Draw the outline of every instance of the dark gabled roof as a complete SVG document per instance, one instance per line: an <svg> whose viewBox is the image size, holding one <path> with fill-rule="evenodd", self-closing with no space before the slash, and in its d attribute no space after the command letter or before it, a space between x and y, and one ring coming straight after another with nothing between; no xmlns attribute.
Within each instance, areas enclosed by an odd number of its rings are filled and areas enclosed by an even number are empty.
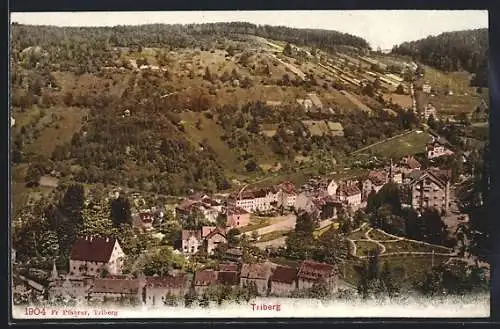
<svg viewBox="0 0 500 329"><path fill-rule="evenodd" d="M271 281L277 282L286 283L290 284L296 281L297 277L297 269L289 267L279 266L274 270L274 272L271 278Z"/></svg>
<svg viewBox="0 0 500 329"><path fill-rule="evenodd" d="M74 243L72 249L70 259L73 260L104 263L108 262L111 256L116 240L115 238L91 237L78 237Z"/></svg>
<svg viewBox="0 0 500 329"><path fill-rule="evenodd" d="M102 293L125 294L138 294L140 287L140 279L95 279L91 291L94 293Z"/></svg>
<svg viewBox="0 0 500 329"><path fill-rule="evenodd" d="M177 275L170 275L162 277L146 277L146 287L153 288L181 288L185 286L187 282L187 276L185 273L181 273Z"/></svg>
<svg viewBox="0 0 500 329"><path fill-rule="evenodd" d="M199 286L207 286L212 284L216 284L218 279L218 272L211 269L206 269L208 270L201 270L196 272L195 275L193 282L194 282L194 285Z"/></svg>
<svg viewBox="0 0 500 329"><path fill-rule="evenodd" d="M413 184L426 178L429 178L433 180L441 186L445 186L446 184L447 179L445 175L448 175L436 170L428 169L429 170L413 172L414 175L410 176L411 182L410 180L410 184Z"/></svg>
<svg viewBox="0 0 500 329"><path fill-rule="evenodd" d="M333 276L336 272L336 267L332 265L328 264L306 260L301 263L299 270L297 275L299 279L312 280L318 280L322 278L327 278Z"/></svg>
<svg viewBox="0 0 500 329"><path fill-rule="evenodd" d="M225 285L236 285L239 283L239 279L238 272L236 271L219 271L218 274L218 280L217 278L218 283Z"/></svg>

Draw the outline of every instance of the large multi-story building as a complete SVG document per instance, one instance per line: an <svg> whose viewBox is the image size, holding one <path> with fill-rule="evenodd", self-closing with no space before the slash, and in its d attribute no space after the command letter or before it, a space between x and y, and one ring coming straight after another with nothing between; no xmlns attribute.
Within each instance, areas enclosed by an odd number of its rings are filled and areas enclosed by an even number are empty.
<svg viewBox="0 0 500 329"><path fill-rule="evenodd" d="M405 179L404 190L407 203L416 210L420 212L426 209L433 208L442 211L446 213L448 210L450 194L450 176L449 172L442 171L434 169L430 169L423 171L416 171L408 175Z"/></svg>
<svg viewBox="0 0 500 329"><path fill-rule="evenodd" d="M113 275L121 274L123 262L125 255L118 242L115 238L93 237L85 237L83 238L77 238L73 246L70 257L69 264L70 265L69 272L71 276L89 275L90 276L100 276L104 270Z"/></svg>

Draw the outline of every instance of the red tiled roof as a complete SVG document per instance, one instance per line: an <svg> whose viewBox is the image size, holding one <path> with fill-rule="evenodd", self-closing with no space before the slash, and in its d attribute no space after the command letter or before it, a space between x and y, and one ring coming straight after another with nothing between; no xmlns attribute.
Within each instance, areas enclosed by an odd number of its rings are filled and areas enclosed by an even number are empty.
<svg viewBox="0 0 500 329"><path fill-rule="evenodd" d="M146 286L152 288L162 288L160 287L169 288L181 288L185 286L187 281L187 275L183 273L174 276L173 275L169 275L164 277L146 277Z"/></svg>
<svg viewBox="0 0 500 329"><path fill-rule="evenodd" d="M213 270L200 270L195 273L194 281L194 285L199 286L206 286L217 283L218 277L218 272Z"/></svg>
<svg viewBox="0 0 500 329"><path fill-rule="evenodd" d="M368 179L374 184L378 186L383 185L386 183L387 179L387 173L382 171L370 171L368 175Z"/></svg>
<svg viewBox="0 0 500 329"><path fill-rule="evenodd" d="M124 294L138 294L140 287L140 280L138 279L95 279L92 287L91 291L95 293L101 293Z"/></svg>
<svg viewBox="0 0 500 329"><path fill-rule="evenodd" d="M287 181L280 184L280 187L283 191L284 192L288 194L295 194L296 192L296 188L294 184L290 182Z"/></svg>
<svg viewBox="0 0 500 329"><path fill-rule="evenodd" d="M322 278L326 278L330 277L335 274L336 270L335 266L328 264L311 261L306 260L301 263L297 276L301 279L310 280L317 280Z"/></svg>
<svg viewBox="0 0 500 329"><path fill-rule="evenodd" d="M218 274L218 283L225 285L237 285L239 282L238 272L236 271L219 271Z"/></svg>
<svg viewBox="0 0 500 329"><path fill-rule="evenodd" d="M70 259L73 260L104 263L108 262L112 254L116 239L112 238L94 237L78 237L74 243L72 249Z"/></svg>
<svg viewBox="0 0 500 329"><path fill-rule="evenodd" d="M340 194L344 194L348 196L357 195L355 194L360 194L361 192L357 186L357 185L354 184L350 185L345 184L338 189L338 190Z"/></svg>
<svg viewBox="0 0 500 329"><path fill-rule="evenodd" d="M297 270L294 268L288 267L278 266L275 270L271 278L271 281L279 282L283 283L287 283L289 284L294 282L297 278Z"/></svg>

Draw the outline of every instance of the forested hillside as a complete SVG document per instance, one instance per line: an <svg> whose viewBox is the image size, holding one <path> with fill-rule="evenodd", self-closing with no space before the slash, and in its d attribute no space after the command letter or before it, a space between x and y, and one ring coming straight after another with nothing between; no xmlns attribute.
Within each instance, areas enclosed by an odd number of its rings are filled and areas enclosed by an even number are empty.
<svg viewBox="0 0 500 329"><path fill-rule="evenodd" d="M303 29L267 25L259 26L254 24L241 22L226 23L191 24L187 25L163 25L162 24L135 26L96 27L83 28L75 27L68 27L62 28L50 26L27 26L15 24L12 30L13 42L19 42L22 49L35 44L42 47L65 44L75 41L86 41L87 46L113 46L124 47L134 45L139 45L145 47L157 47L180 48L200 45L200 36L212 40L216 40L221 37L231 37L238 34L252 35L324 49L333 49L337 45L350 46L360 48L369 48L368 42L362 38L348 34L329 30Z"/></svg>
<svg viewBox="0 0 500 329"><path fill-rule="evenodd" d="M392 53L399 55L407 55L412 57L416 60L444 71L457 71L464 70L475 74L475 78L470 82L476 86L486 87L488 84L488 29L477 29L471 30L443 33L436 36L430 36L424 39L410 42L406 42L394 47Z"/></svg>

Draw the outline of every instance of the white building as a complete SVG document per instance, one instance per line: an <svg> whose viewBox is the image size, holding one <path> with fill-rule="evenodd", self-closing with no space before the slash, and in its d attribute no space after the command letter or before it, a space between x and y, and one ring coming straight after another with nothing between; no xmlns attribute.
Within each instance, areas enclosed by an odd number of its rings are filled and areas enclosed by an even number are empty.
<svg viewBox="0 0 500 329"><path fill-rule="evenodd" d="M117 275L121 274L124 259L125 255L118 242L115 238L91 237L86 237L84 238L77 238L72 249L69 262L70 267L69 270L70 276L79 276L83 275L94 276L100 276L105 269L110 275Z"/></svg>
<svg viewBox="0 0 500 329"><path fill-rule="evenodd" d="M432 89L431 85L426 82L426 84L425 82L422 86L422 91L425 93L430 94Z"/></svg>
<svg viewBox="0 0 500 329"><path fill-rule="evenodd" d="M261 212L272 210L280 202L281 198L281 192L273 189L259 189L261 190L250 191L241 193L237 198L235 203L236 207L242 208L249 212L263 211Z"/></svg>
<svg viewBox="0 0 500 329"><path fill-rule="evenodd" d="M328 185L327 187L327 191L328 195L333 196L337 194L337 190L339 186L333 179Z"/></svg>
<svg viewBox="0 0 500 329"><path fill-rule="evenodd" d="M437 114L436 109L430 102L429 105L428 103L424 109L424 117L426 121L431 115L435 118L437 118Z"/></svg>
<svg viewBox="0 0 500 329"><path fill-rule="evenodd" d="M431 142L427 144L426 148L427 156L428 159L434 159L443 156L447 156L452 155L455 153L453 151L449 149L446 145L447 143L438 139L436 139Z"/></svg>

